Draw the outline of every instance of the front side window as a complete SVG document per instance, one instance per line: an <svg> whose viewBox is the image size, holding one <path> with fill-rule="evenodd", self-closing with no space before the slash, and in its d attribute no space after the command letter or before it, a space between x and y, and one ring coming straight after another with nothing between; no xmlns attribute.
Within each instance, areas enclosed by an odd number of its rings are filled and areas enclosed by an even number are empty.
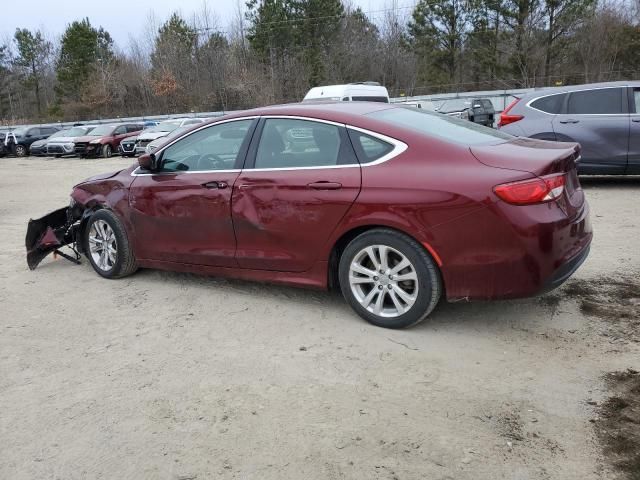
<svg viewBox="0 0 640 480"><path fill-rule="evenodd" d="M27 135L32 136L36 136L40 135L40 128L33 128L28 131Z"/></svg>
<svg viewBox="0 0 640 480"><path fill-rule="evenodd" d="M120 126L116 128L114 132L114 135L121 135L126 133L127 131L126 127L124 126Z"/></svg>
<svg viewBox="0 0 640 480"><path fill-rule="evenodd" d="M340 164L346 164L357 163L353 156L349 156L341 137L340 130L338 126L308 120L286 119L266 119L256 154L255 168L291 168L333 166Z"/></svg>
<svg viewBox="0 0 640 480"><path fill-rule="evenodd" d="M634 97L635 113L640 113L640 89L636 88L633 93Z"/></svg>
<svg viewBox="0 0 640 480"><path fill-rule="evenodd" d="M561 113L566 96L566 94L556 94L539 98L530 103L531 107L546 113L553 114L557 114Z"/></svg>
<svg viewBox="0 0 640 480"><path fill-rule="evenodd" d="M240 120L214 125L197 131L181 139L163 151L162 156L162 171L169 172L196 171L225 170L234 169L241 147L253 120Z"/></svg>
<svg viewBox="0 0 640 480"><path fill-rule="evenodd" d="M623 106L623 93L626 91L622 88L603 88L599 89L572 92L570 93L567 108L567 114L621 114L626 112Z"/></svg>

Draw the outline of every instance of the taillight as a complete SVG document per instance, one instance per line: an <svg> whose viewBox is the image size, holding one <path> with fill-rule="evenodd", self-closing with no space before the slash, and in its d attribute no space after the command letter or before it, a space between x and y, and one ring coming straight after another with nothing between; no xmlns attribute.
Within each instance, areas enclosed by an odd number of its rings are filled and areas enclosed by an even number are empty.
<svg viewBox="0 0 640 480"><path fill-rule="evenodd" d="M498 185L493 188L495 194L501 199L508 203L516 205L524 205L548 202L556 199L560 197L564 190L566 182L566 174L555 174L522 181L514 182Z"/></svg>
<svg viewBox="0 0 640 480"><path fill-rule="evenodd" d="M517 115L509 114L509 112L521 99L517 98L509 104L505 110L501 113L499 122L498 123L498 128L502 127L509 124L516 122L524 118L524 115Z"/></svg>

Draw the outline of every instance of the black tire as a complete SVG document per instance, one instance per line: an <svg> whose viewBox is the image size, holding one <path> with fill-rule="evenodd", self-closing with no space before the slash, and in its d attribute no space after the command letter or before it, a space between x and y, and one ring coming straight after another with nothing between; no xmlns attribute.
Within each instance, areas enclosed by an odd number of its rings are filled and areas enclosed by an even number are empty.
<svg viewBox="0 0 640 480"><path fill-rule="evenodd" d="M27 156L28 152L27 147L23 145L19 144L16 144L14 148L14 152L17 157L23 157Z"/></svg>
<svg viewBox="0 0 640 480"><path fill-rule="evenodd" d="M54 155L55 158L61 158L62 155L56 154L58 155Z"/></svg>
<svg viewBox="0 0 640 480"><path fill-rule="evenodd" d="M119 218L110 210L102 209L93 214L89 219L84 230L84 248L85 254L95 271L103 277L111 279L120 278L133 274L138 268L135 257L125 230ZM116 256L115 261L110 268L104 269L99 266L94 259L91 253L89 239L92 225L99 221L104 221L110 226L115 236L116 252Z"/></svg>
<svg viewBox="0 0 640 480"><path fill-rule="evenodd" d="M110 144L105 144L102 148L102 149L101 153L103 158L110 158L112 155L112 148Z"/></svg>
<svg viewBox="0 0 640 480"><path fill-rule="evenodd" d="M339 281L342 294L350 305L359 315L372 324L377 326L396 329L409 327L418 323L428 316L436 306L441 296L442 288L442 283L439 269L425 248L412 238L398 231L380 228L367 231L350 242L341 255L339 265ZM394 317L388 317L377 315L363 307L356 297L350 283L350 267L362 250L374 245L380 245L388 247L402 254L411 264L417 277L417 294L414 302L407 311ZM377 285L383 292L384 286ZM383 296L384 302L389 301ZM370 291L376 288L374 284Z"/></svg>

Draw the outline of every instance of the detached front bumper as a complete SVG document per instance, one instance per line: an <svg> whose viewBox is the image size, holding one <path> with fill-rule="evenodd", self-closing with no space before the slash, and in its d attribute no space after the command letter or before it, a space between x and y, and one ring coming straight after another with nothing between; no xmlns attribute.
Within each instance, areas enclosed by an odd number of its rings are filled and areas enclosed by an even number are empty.
<svg viewBox="0 0 640 480"><path fill-rule="evenodd" d="M79 264L77 252L76 253L76 259L58 250L63 246L75 244L77 231L79 226L71 208L65 207L54 211L38 219L30 219L28 225L25 243L27 254L27 263L30 270L34 270L46 256L54 252L59 254L63 257L75 262Z"/></svg>

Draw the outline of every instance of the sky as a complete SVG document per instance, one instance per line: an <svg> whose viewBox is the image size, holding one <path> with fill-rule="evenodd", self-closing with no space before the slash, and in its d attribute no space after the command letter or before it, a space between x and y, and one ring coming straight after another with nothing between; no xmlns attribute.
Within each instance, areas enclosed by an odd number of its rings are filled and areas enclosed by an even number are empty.
<svg viewBox="0 0 640 480"><path fill-rule="evenodd" d="M150 13L161 23L177 10L187 19L191 18L195 12L201 11L204 3L215 13L221 30L226 29L233 18L237 7L238 0L20 0L20 9L9 9L5 11L0 29L0 40L5 40L13 36L16 28L27 28L31 30L44 29L51 38L61 35L68 24L77 19L88 17L92 25L104 27L113 37L117 46L124 49L128 46L130 37L142 37L148 29ZM394 0L349 0L352 5L361 7L365 12L372 12L371 17L379 18L384 14L383 10L394 6ZM395 4L401 13L408 13L415 0L395 0ZM246 0L239 0L243 6ZM21 14L29 11L28 15ZM17 14L11 16L12 11Z"/></svg>

